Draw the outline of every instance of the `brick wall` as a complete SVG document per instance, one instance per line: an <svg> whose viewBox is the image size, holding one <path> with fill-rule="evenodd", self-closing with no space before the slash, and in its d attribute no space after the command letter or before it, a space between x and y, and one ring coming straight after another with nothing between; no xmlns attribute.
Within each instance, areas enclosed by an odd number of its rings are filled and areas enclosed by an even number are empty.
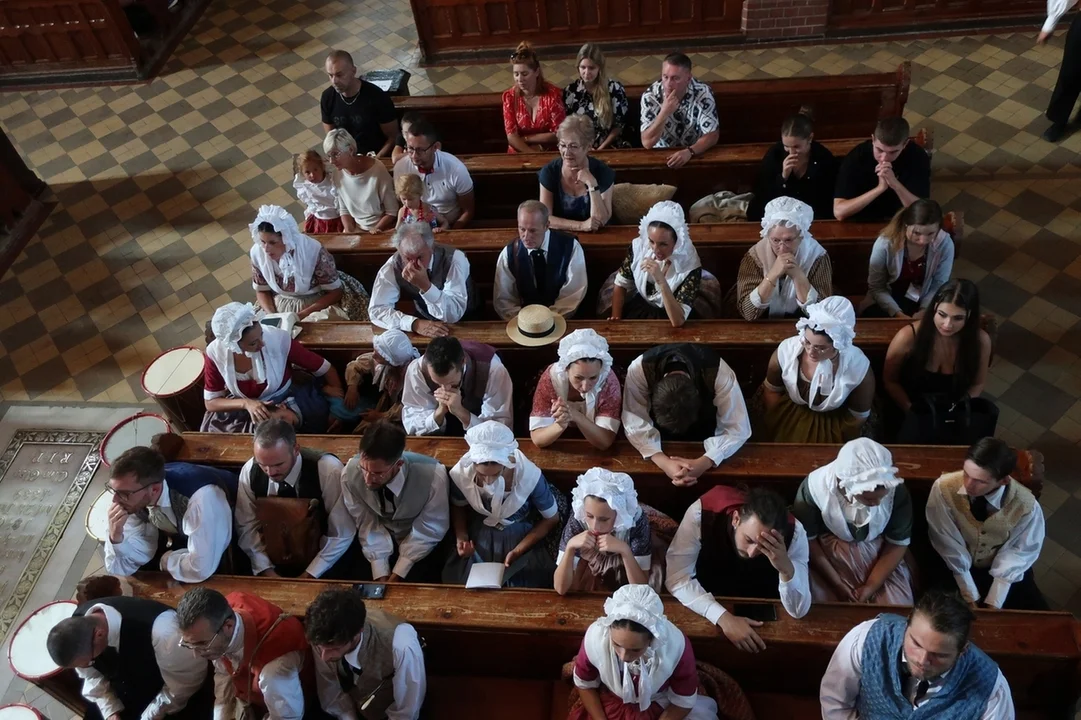
<svg viewBox="0 0 1081 720"><path fill-rule="evenodd" d="M748 40L774 40L793 39L823 35L825 31L830 0L744 0L742 12L742 29Z"/></svg>

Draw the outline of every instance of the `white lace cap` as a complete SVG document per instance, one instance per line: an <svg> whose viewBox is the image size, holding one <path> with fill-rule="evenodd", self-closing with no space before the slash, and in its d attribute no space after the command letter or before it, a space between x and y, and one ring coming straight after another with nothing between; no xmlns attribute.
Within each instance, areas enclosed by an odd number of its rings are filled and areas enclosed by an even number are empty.
<svg viewBox="0 0 1081 720"><path fill-rule="evenodd" d="M601 377L598 384L611 368L612 361L607 340L590 327L571 332L560 340L558 350L559 368L565 371L573 362L584 359L598 359L602 361Z"/></svg>
<svg viewBox="0 0 1081 720"><path fill-rule="evenodd" d="M798 229L802 236L807 236L814 218L814 211L809 205L791 197L783 196L772 200L765 205L763 218L761 222L761 237L765 240L770 229L780 224Z"/></svg>
<svg viewBox="0 0 1081 720"><path fill-rule="evenodd" d="M506 467L513 467L514 463L515 452L518 448L518 444L511 429L498 421L486 421L469 429L465 434L465 439L469 447L468 455L471 462L475 464L490 462L497 462Z"/></svg>
<svg viewBox="0 0 1081 720"><path fill-rule="evenodd" d="M390 329L374 335L372 341L374 349L393 366L402 367L421 355L411 343L405 333L397 329Z"/></svg>
<svg viewBox="0 0 1081 720"><path fill-rule="evenodd" d="M838 479L840 489L849 500L862 493L881 488L891 489L903 483L903 479L897 476L898 468L892 465L892 456L889 450L880 444L868 438L858 438L847 443L842 447L833 465L834 473Z"/></svg>
<svg viewBox="0 0 1081 720"><path fill-rule="evenodd" d="M797 333L801 338L806 327L818 332L825 332L831 339L835 349L841 352L850 348L855 337L855 312L851 302L843 296L832 296L805 307L807 317L799 319L796 324Z"/></svg>
<svg viewBox="0 0 1081 720"><path fill-rule="evenodd" d="M682 206L673 201L663 201L653 205L640 221L639 232L640 239L648 245L648 226L654 222L662 222L672 227L676 234L676 246L673 251L673 257L680 253L681 249L685 252L691 245L689 232Z"/></svg>
<svg viewBox="0 0 1081 720"><path fill-rule="evenodd" d="M288 251L276 262L282 273L283 281L287 282L291 279L295 279L297 272L297 260L295 256L300 244L301 232L294 218L284 208L274 205L262 205L254 221L248 226L254 243L259 246L259 233L258 226L265 222L271 224L275 231L281 234L282 240Z"/></svg>
<svg viewBox="0 0 1081 720"><path fill-rule="evenodd" d="M211 328L215 338L223 343L228 349L237 354L247 354L239 347L239 342L245 330L260 320L264 314L262 310L251 304L236 302L232 302L218 308L215 312L211 322Z"/></svg>
<svg viewBox="0 0 1081 720"><path fill-rule="evenodd" d="M595 467L580 475L572 492L572 510L576 519L585 524L584 503L586 497L593 496L604 500L616 513L614 532L627 531L633 528L640 512L636 491L631 477L625 473L617 473L601 468Z"/></svg>
<svg viewBox="0 0 1081 720"><path fill-rule="evenodd" d="M648 629L654 638L663 637L666 620L663 602L657 593L647 584L629 584L621 587L604 603L605 617L598 620L606 627L619 620L630 620L639 624Z"/></svg>

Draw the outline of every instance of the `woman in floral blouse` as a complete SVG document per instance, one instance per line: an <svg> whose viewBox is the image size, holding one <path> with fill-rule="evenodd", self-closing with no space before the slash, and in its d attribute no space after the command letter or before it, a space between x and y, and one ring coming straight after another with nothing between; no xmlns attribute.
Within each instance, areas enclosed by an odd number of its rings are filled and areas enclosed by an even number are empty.
<svg viewBox="0 0 1081 720"><path fill-rule="evenodd" d="M544 78L538 57L528 42L521 42L511 57L514 86L502 94L502 108L509 153L530 153L551 151L556 145L556 131L566 116L562 94L559 88L547 82Z"/></svg>
<svg viewBox="0 0 1081 720"><path fill-rule="evenodd" d="M626 145L620 139L629 108L624 86L618 81L607 77L605 69L605 59L598 45L587 42L579 51L577 57L577 67L580 78L563 89L563 99L567 116L578 114L587 116L592 122L595 130L593 146L597 151Z"/></svg>

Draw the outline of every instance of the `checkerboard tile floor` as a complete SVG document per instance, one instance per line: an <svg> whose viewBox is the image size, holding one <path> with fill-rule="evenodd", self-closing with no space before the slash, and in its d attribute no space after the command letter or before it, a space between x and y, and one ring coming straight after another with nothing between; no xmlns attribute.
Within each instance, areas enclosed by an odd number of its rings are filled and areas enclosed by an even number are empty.
<svg viewBox="0 0 1081 720"><path fill-rule="evenodd" d="M292 153L320 145L318 97L326 82L320 66L329 47L349 49L362 71L400 67L410 70L413 94L496 91L510 84L503 65L421 68L409 5L403 0L376 0L347 4L331 0L250 0L238 6L211 5L159 77L146 86L6 93L0 106L0 124L53 192L59 205L0 283L0 402L128 403L146 401L138 385L142 367L162 350L200 340L202 323L226 300L250 300L247 224L260 204L276 203L302 213L290 189ZM949 209L964 210L967 230L955 273L978 281L986 307L998 315L1002 325L988 392L1001 403L1000 436L1018 445L1040 449L1047 457L1049 480L1042 502L1047 512L1049 539L1038 567L1040 583L1055 605L1081 612L1081 483L1072 471L1081 455L1081 202L1075 190L1081 170L1081 134L1057 146L1042 143L1043 114L1061 57L1061 35L1047 47L1036 47L1031 34L699 53L692 56L700 79L724 79L888 71L907 58L914 63L908 117L914 126L935 129L934 196ZM660 56L610 58L610 73L629 84L655 79ZM548 79L563 85L574 73L571 60L546 62Z"/></svg>

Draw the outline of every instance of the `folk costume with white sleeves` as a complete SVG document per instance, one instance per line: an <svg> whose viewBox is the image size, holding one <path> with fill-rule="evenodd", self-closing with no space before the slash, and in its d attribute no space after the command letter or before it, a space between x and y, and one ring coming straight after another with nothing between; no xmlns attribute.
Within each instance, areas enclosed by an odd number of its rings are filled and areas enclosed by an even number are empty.
<svg viewBox="0 0 1081 720"><path fill-rule="evenodd" d="M980 498L970 498L965 491L963 470L941 476L932 486L926 509L929 536L932 544L954 576L962 596L969 602L982 602L989 606L1009 609L1048 610L1048 605L1035 584L1032 568L1039 555L1045 537L1045 523L1042 509L1032 492L1013 478L997 490Z"/></svg>
<svg viewBox="0 0 1081 720"><path fill-rule="evenodd" d="M174 610L157 601L127 597L110 597L83 603L76 608L73 617L78 618L98 613L105 621L107 629L107 645L88 667L76 669L76 674L83 680L82 694L92 705L86 717L107 719L117 714L122 720L161 720L165 717L203 719L210 710L209 693L197 695L207 676L208 662L179 646L180 635Z"/></svg>
<svg viewBox="0 0 1081 720"><path fill-rule="evenodd" d="M106 538L104 545L104 567L107 573L123 576L132 575L153 560L165 545L169 547L161 555L156 567L168 573L178 582L201 583L217 571L232 538L233 528L233 506L237 492L237 475L229 470L180 462L165 463L165 477L158 502L128 516L123 529L123 539L117 544Z"/></svg>
<svg viewBox="0 0 1081 720"><path fill-rule="evenodd" d="M746 254L741 262L736 285L736 292L740 315L748 321L766 317L773 319L801 316L808 306L832 295L832 269L826 249L813 237L810 230L815 211L808 205L791 197L779 197L767 203L761 225L761 238ZM781 277L767 302L761 299L758 288L775 263L777 256L769 239L769 232L778 225L798 230L801 237L795 256L795 262L807 277L810 285L806 298L800 302L794 281L786 275Z"/></svg>
<svg viewBox="0 0 1081 720"><path fill-rule="evenodd" d="M337 303L324 309L328 320L368 321L369 296L362 284L350 275L338 271L333 258L320 242L301 232L294 218L283 207L265 204L249 227L253 242L250 252L253 288L258 292L273 292L275 307L279 313L295 313L311 305L328 292L341 289L343 294ZM259 225L267 222L279 233L287 251L276 261L266 253L260 241Z"/></svg>
<svg viewBox="0 0 1081 720"><path fill-rule="evenodd" d="M571 501L571 516L564 528L557 558L557 565L563 560L569 541L579 534L589 531L584 506L586 499L591 497L603 500L616 515L611 534L629 546L639 567L646 572L650 586L659 592L664 586L664 555L668 545L652 531L649 515L653 510L639 503L632 478L625 473L613 472L603 468L592 468L577 478ZM570 590L574 592L606 591L612 592L630 582L622 559L618 553L605 553L595 548L579 550L573 561L574 575Z"/></svg>
<svg viewBox="0 0 1081 720"><path fill-rule="evenodd" d="M662 441L704 441L704 453L716 466L734 454L752 436L747 408L742 391L735 374L713 349L706 345L686 343L655 346L634 360L628 369L625 384L622 418L627 439L645 459L662 451ZM697 417L686 431L677 435L657 427L653 419L651 393L657 383L671 372L685 372L697 384L699 403Z"/></svg>
<svg viewBox="0 0 1081 720"><path fill-rule="evenodd" d="M692 240L682 207L673 201L663 201L654 205L640 221L638 234L634 239L621 266L601 288L598 315L605 317L611 307L611 293L613 284L627 291L622 317L626 319L668 319L662 295L652 278L642 266L643 259L656 259L649 243L649 226L653 223L662 223L671 228L675 236L675 244L671 254L663 263L665 281L682 309L684 320L694 317L701 319L718 317L720 309L720 287L717 278L703 268Z"/></svg>
<svg viewBox="0 0 1081 720"><path fill-rule="evenodd" d="M393 329L372 336L373 351L379 355L386 363L375 363L373 352L363 353L345 367L345 382L347 387L358 386L359 402L353 410L344 407L344 402L339 406L335 398L331 398L331 412L338 416L348 415L354 422L373 409L381 418L402 425L402 397L405 375L408 365L421 355L401 330ZM366 419L361 421L351 430L355 434L363 434L372 420Z"/></svg>
<svg viewBox="0 0 1081 720"><path fill-rule="evenodd" d="M406 451L402 456L402 466L390 481L378 489L368 489L359 465L359 454L350 459L342 476L344 503L357 525L358 536L364 557L370 564L371 579L378 579L393 573L401 578L419 582L437 582L444 558L431 554L450 528L447 469L433 458Z"/></svg>
<svg viewBox="0 0 1081 720"><path fill-rule="evenodd" d="M587 290L586 262L582 248L576 237L553 230L547 230L540 246L530 251L518 238L511 242L499 253L496 266L493 303L497 314L506 321L516 317L524 306L539 304L548 307L553 312L568 318L573 316L584 298Z"/></svg>
<svg viewBox="0 0 1081 720"><path fill-rule="evenodd" d="M853 589L866 583L883 549L888 545L907 547L910 543L913 519L911 498L892 462L890 450L867 438L859 438L843 445L835 461L811 472L797 491L792 513L801 520L810 542L819 541L825 555L845 583ZM874 603L894 605L912 605L914 601L910 570L903 559L870 601ZM814 601L849 601L850 597L840 597L829 583L812 568L809 578ZM888 492L877 505L869 506L860 503L857 496L884 487Z"/></svg>
<svg viewBox="0 0 1081 720"><path fill-rule="evenodd" d="M669 706L691 710L686 717L690 720L705 720L718 717L717 702L710 697L698 694L698 676L691 642L664 614L664 603L653 589L645 585L627 585L617 590L604 604L605 616L593 622L587 630L574 664L573 681L580 692L584 690L598 691L608 720L657 720ZM611 639L611 625L620 620L630 620L645 628L652 637L649 646L641 657L630 663L623 662L617 655ZM580 704L570 712L569 720L589 720L590 716Z"/></svg>
<svg viewBox="0 0 1081 720"><path fill-rule="evenodd" d="M405 263L399 251L390 257L377 273L372 290L369 311L372 324L383 329L399 329L406 333L412 331L414 323L418 318L452 324L461 321L467 314L478 310L481 302L470 274L470 264L464 252L440 243L435 243L427 270L431 286L423 293L405 279L402 273ZM397 305L402 298L413 301L415 315L397 310Z"/></svg>
<svg viewBox="0 0 1081 720"><path fill-rule="evenodd" d="M710 490L688 508L668 550L666 587L682 604L715 624L727 610L713 596L779 599L787 612L794 618L801 618L809 611L812 599L809 584L809 550L806 531L798 519L789 514L783 536L794 571L789 581L784 581L765 555L759 554L753 558L742 558L738 553L732 533L732 517L744 505L745 493L737 488L721 485Z"/></svg>
<svg viewBox="0 0 1081 720"><path fill-rule="evenodd" d="M606 339L590 328L583 328L570 333L560 340L558 348L558 361L552 364L542 373L535 392L530 417L530 431L537 430L556 423L551 410L553 401L558 398L577 408L587 418L597 425L614 433L618 432L621 423L622 393L619 379L612 371L612 359ZM569 399L572 391L567 370L574 363L585 359L601 361L601 368L594 386L577 400Z"/></svg>
<svg viewBox="0 0 1081 720"><path fill-rule="evenodd" d="M262 310L250 304L231 302L217 309L211 321L211 328L215 339L207 345L204 366L204 400L221 398L256 399L268 405L283 405L296 414L299 421L297 432L324 432L330 407L320 391L320 380L331 368L330 363L293 339L291 333L271 326L262 325L262 349L252 352L244 351L238 344L245 332L259 322L264 315ZM255 425L246 409L205 413L200 429L204 432L252 433ZM302 384L293 382L293 365L308 372L317 380ZM237 373L235 355L244 355L250 359L252 367L247 373Z"/></svg>
<svg viewBox="0 0 1081 720"><path fill-rule="evenodd" d="M814 443L841 443L856 433L869 414L875 388L870 363L863 351L854 345L856 316L852 304L846 297L833 296L807 307L808 316L796 322L797 334L780 343L770 364L763 386L765 390L784 394L775 406L764 411L755 423L755 438L763 442ZM805 352L804 340L807 329L827 335L833 343L834 357L818 359L810 379L801 368L801 358Z"/></svg>
<svg viewBox="0 0 1081 720"><path fill-rule="evenodd" d="M522 453L511 429L498 422L488 421L469 429L465 436L469 449L451 470L450 502L455 506L469 508L467 526L468 536L476 548L472 556L463 558L453 551L443 572L443 583L464 585L474 562L504 562L507 556L532 530L538 518L552 518L558 516L558 508L553 491L539 468ZM555 563L542 538L513 562L504 575L504 587L551 588ZM508 477L505 471L495 482L488 484L479 479L475 471L476 464L494 462L511 469Z"/></svg>
<svg viewBox="0 0 1081 720"><path fill-rule="evenodd" d="M1015 712L1009 685L994 661L971 643L966 646L951 669L925 684L911 675L904 652L905 618L891 614L881 614L875 619L864 621L849 631L837 646L820 684L820 702L823 720L929 720L942 718L952 720L1014 720Z"/></svg>

